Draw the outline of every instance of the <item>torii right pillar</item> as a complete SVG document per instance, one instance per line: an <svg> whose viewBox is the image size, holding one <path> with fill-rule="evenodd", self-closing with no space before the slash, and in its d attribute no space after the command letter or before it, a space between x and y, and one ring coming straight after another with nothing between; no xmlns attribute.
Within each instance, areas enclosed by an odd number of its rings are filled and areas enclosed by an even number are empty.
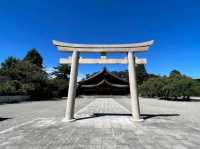
<svg viewBox="0 0 200 149"><path fill-rule="evenodd" d="M140 114L140 110L139 101L137 87L136 73L135 66L135 57L133 52L129 51L128 54L128 65L129 79L131 100L131 106L133 121L143 121L143 119L141 119Z"/></svg>

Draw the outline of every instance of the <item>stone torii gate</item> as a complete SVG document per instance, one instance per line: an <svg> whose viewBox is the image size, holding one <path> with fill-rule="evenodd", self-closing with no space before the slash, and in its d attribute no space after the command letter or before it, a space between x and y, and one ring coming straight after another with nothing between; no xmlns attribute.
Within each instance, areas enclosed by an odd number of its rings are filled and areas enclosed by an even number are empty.
<svg viewBox="0 0 200 149"><path fill-rule="evenodd" d="M137 88L136 76L135 67L136 64L146 64L146 59L139 59L135 57L135 53L138 52L142 52L147 51L149 47L153 44L153 40L145 42L140 43L120 44L107 45L83 44L79 44L67 43L53 40L53 43L60 51L65 52L72 52L72 57L71 57L67 59L60 59L60 63L63 64L71 64L71 68L69 84L66 111L64 121L73 121L74 119L74 109L75 105L76 87L77 81L78 67L79 63L84 64L128 64L129 80L130 87L131 103L132 115L133 121L140 121L144 120L140 118L140 111L138 95ZM106 57L106 53L127 53L128 57L123 59L109 59ZM90 59L80 58L80 53L101 53L101 58L97 59Z"/></svg>

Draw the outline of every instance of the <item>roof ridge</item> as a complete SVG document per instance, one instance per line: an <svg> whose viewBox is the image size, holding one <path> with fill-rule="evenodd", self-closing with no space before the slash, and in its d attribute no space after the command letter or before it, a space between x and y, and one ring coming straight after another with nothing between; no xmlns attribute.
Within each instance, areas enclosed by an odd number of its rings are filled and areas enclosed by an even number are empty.
<svg viewBox="0 0 200 149"><path fill-rule="evenodd" d="M104 83L105 83L111 86L116 87L128 87L128 85L127 85L113 84L108 81L105 79L102 80L102 81L97 84L93 85L84 85L82 86L92 87L99 86Z"/></svg>
<svg viewBox="0 0 200 149"><path fill-rule="evenodd" d="M105 71L110 75L119 80L123 82L128 84L128 81L124 80L116 75L107 70L106 66L105 68L104 66L103 69L95 74L84 80L77 82L79 83L83 83L97 76Z"/></svg>

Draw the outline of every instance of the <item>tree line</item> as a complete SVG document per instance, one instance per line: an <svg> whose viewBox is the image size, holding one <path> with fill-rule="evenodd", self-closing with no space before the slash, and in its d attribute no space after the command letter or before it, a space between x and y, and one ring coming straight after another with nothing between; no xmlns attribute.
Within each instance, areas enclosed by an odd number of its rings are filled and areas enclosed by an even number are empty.
<svg viewBox="0 0 200 149"><path fill-rule="evenodd" d="M170 72L169 76L159 76L151 77L147 80L142 83L139 87L140 95L146 97L158 97L162 99L182 100L189 100L190 98L190 96L200 96L200 82L180 73L179 71L175 70L174 70Z"/></svg>
<svg viewBox="0 0 200 149"><path fill-rule="evenodd" d="M60 97L67 96L68 85L69 81L70 65L59 65L55 67L52 73L48 74L43 66L43 58L36 49L32 49L27 52L23 59L18 59L14 57L8 57L5 61L1 63L0 72L0 96L5 95L29 95L35 99L39 99L43 98L46 99L54 97ZM192 96L200 96L200 80L195 80L187 76L182 74L178 71L174 70L167 76L161 76L153 74L148 74L144 66L145 65L136 65L136 72L137 80L139 91L139 95L145 97L156 97L168 99L188 99ZM112 71L113 74L118 76L123 79L128 81L128 69L123 71ZM87 73L86 78L92 76Z"/></svg>
<svg viewBox="0 0 200 149"><path fill-rule="evenodd" d="M200 80L198 79L192 79L192 78L180 73L180 72L176 70L172 70L169 75L170 76L161 76L153 74L148 74L145 69L144 65L138 65L136 68L137 81L138 85L139 95L143 97L147 97L154 98L154 97L162 99L175 100L189 100L191 96L200 96ZM118 71L111 72L118 76L125 79L126 80L128 80L128 69L124 71L116 72Z"/></svg>
<svg viewBox="0 0 200 149"><path fill-rule="evenodd" d="M36 49L31 49L25 56L23 59L18 59L14 57L8 57L5 61L1 63L0 72L0 95L29 95L34 98L31 99L39 99L49 97L47 98L54 97L59 97L66 96L67 94L68 82L69 78L70 68L68 65L59 65L55 67L54 66L54 71L50 74L48 74L45 70L43 66L43 59ZM54 76L53 78L49 77L49 75Z"/></svg>

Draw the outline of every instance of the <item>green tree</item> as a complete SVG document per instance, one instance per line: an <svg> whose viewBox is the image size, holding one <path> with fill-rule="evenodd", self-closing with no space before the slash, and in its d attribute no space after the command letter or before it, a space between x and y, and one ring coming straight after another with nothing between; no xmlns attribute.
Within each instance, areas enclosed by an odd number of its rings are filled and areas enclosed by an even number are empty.
<svg viewBox="0 0 200 149"><path fill-rule="evenodd" d="M149 78L146 82L145 80L141 86L140 85L140 90L139 90L141 95L147 97L161 97L167 99L189 99L195 92L197 93L200 88L197 84L195 86L195 81L191 78L181 74L179 71L175 70L173 70L172 72L171 70L169 77L166 76L162 77L157 77Z"/></svg>
<svg viewBox="0 0 200 149"><path fill-rule="evenodd" d="M180 80L182 78L182 74L177 70L172 70L169 75L169 78L173 80Z"/></svg>
<svg viewBox="0 0 200 149"><path fill-rule="evenodd" d="M163 94L165 98L172 98L172 97L176 99L181 96L180 87L180 83L179 83L182 78L182 74L178 71L176 70L172 70L169 75L169 77L164 77L165 86L163 88Z"/></svg>
<svg viewBox="0 0 200 149"><path fill-rule="evenodd" d="M0 95L21 95L25 94L24 89L23 91L21 82L13 80L9 80L11 81L5 81L7 82L0 83Z"/></svg>
<svg viewBox="0 0 200 149"><path fill-rule="evenodd" d="M165 84L163 88L162 87L163 92L163 96L166 98L170 98L179 99L183 98L184 99L189 99L189 98L193 93L192 89L194 84L194 81L190 78L186 76L181 74L179 71L175 70L174 70L170 73L169 77L166 77L163 79Z"/></svg>
<svg viewBox="0 0 200 149"><path fill-rule="evenodd" d="M137 81L138 85L140 85L144 82L142 81L146 81L148 78L148 74L146 70L144 65L142 64L140 64L136 66L136 73ZM123 70L125 71L113 71L112 73L123 79L127 80L128 82L129 78L128 77L129 73L128 75L128 70Z"/></svg>
<svg viewBox="0 0 200 149"><path fill-rule="evenodd" d="M8 72L6 71L10 70L11 71L10 69L16 67L14 66L18 64L20 60L19 60L14 57L9 57L5 60L6 61L1 63L0 71L0 75L6 76Z"/></svg>
<svg viewBox="0 0 200 149"><path fill-rule="evenodd" d="M55 79L52 79L48 80L47 85L48 83L47 87L48 86L46 89L46 95L49 97L60 97L67 96L68 90L68 82L67 80L54 78Z"/></svg>
<svg viewBox="0 0 200 149"><path fill-rule="evenodd" d="M41 55L40 56L39 52L34 48L29 51L28 52L24 58L24 61L27 61L31 63L36 65L41 68L44 66L42 66L43 62L43 59Z"/></svg>
<svg viewBox="0 0 200 149"><path fill-rule="evenodd" d="M42 81L47 79L47 73L44 71L39 67L34 64L31 63L27 61L20 61L15 64L11 66L6 68L7 69L1 69L1 73L9 77L13 80L15 80L19 81L23 83L38 82L42 82Z"/></svg>
<svg viewBox="0 0 200 149"><path fill-rule="evenodd" d="M194 86L193 88L194 84L195 86L194 80L193 82L192 78L186 76L182 76L182 78L177 82L177 86L176 87L178 88L174 89L179 93L177 93L178 95L183 97L183 99L189 99L190 97L191 95L192 97L193 91Z"/></svg>
<svg viewBox="0 0 200 149"><path fill-rule="evenodd" d="M139 92L141 96L146 97L158 97L162 96L162 88L164 87L164 83L162 79L163 78L152 78L148 79L149 80L143 82L143 84L139 86Z"/></svg>
<svg viewBox="0 0 200 149"><path fill-rule="evenodd" d="M146 81L148 78L148 74L145 68L144 64L140 64L136 66L136 71L137 81L138 85L140 85L144 82L142 81Z"/></svg>
<svg viewBox="0 0 200 149"><path fill-rule="evenodd" d="M51 93L51 96L56 97L68 96L67 95L69 79L70 70L70 66L66 64L59 64L58 66L54 67L54 71L50 74L55 76L55 78L48 80L48 91L49 89L48 93Z"/></svg>
<svg viewBox="0 0 200 149"><path fill-rule="evenodd" d="M200 81L194 80L193 79L194 83L192 87L192 96L200 96Z"/></svg>
<svg viewBox="0 0 200 149"><path fill-rule="evenodd" d="M58 66L54 67L54 73L53 71L52 75L55 75L57 79L69 80L70 68L71 67L67 64L59 64Z"/></svg>
<svg viewBox="0 0 200 149"><path fill-rule="evenodd" d="M42 89L45 88L47 79L47 73L44 71L39 67L37 65L33 64L28 61L21 61L14 58L9 57L9 58L5 60L6 61L2 63L1 66L0 72L2 77L10 78L6 81L5 79L3 84L2 82L1 91L1 93L6 94L16 94L28 94L34 96L36 96L45 95L41 92L45 91Z"/></svg>

